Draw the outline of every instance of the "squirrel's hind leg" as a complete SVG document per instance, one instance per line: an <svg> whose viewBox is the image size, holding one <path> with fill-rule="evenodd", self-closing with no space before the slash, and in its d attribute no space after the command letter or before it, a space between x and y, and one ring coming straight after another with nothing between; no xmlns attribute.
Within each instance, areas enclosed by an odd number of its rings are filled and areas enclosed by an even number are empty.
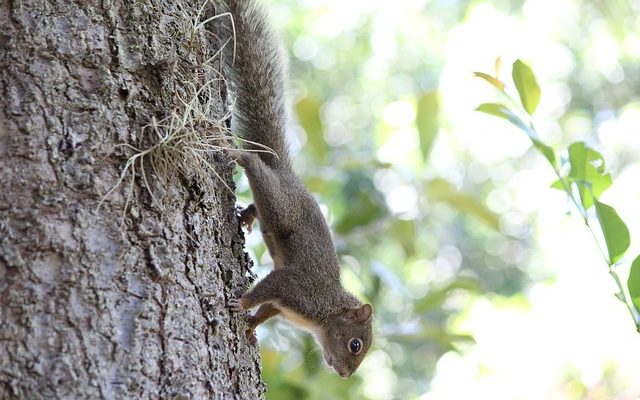
<svg viewBox="0 0 640 400"><path fill-rule="evenodd" d="M257 209L262 230L272 232L277 237L287 237L299 228L302 219L301 210L302 212L300 193L305 193L296 186L296 179L291 171L274 170L262 161L258 154L249 152L244 154L237 160L245 169L254 198L254 202Z"/></svg>
<svg viewBox="0 0 640 400"><path fill-rule="evenodd" d="M240 209L239 214L239 219L241 226L246 225L248 233L252 232L254 222L258 217L257 209L254 204L249 204L245 209Z"/></svg>

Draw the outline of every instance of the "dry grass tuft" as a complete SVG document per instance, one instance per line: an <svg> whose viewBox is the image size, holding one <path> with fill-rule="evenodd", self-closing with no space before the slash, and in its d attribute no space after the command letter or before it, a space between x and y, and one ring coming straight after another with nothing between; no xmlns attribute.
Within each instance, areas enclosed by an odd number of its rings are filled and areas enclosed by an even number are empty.
<svg viewBox="0 0 640 400"><path fill-rule="evenodd" d="M212 111L216 109L216 102L220 97L219 88L227 85L222 71L223 48L231 43L235 46L235 37L227 39L220 50L212 54L206 54L203 60L194 67L201 72L200 77L208 76L212 78L201 84L193 83L193 67L181 72L177 67L176 80L183 86L186 99L176 94L176 107L171 111L169 116L159 121L153 118L150 123L142 127L138 146L122 143L116 146L133 153L127 160L116 183L103 197L98 205L97 211L106 199L123 184L127 177L131 177L123 210L122 217L123 223L134 191L135 179L137 176L152 198L152 203L163 209L162 201L156 197L150 183L150 174L161 180L174 176L174 172L203 179L213 175L231 192L233 191L218 173L210 160L214 153L225 153L232 156L236 152L268 152L275 155L274 151L263 145L251 142L262 149L247 150L235 145L247 141L233 135L223 122L231 116L229 112L217 119L212 117ZM203 3L194 19L189 17L183 9L183 15L189 19L192 28L189 44L193 47L195 42L207 48L202 39L214 34L204 28L206 24L218 18L229 17L233 27L233 19L230 13L219 14L204 21L199 21L209 0ZM145 147L142 143L152 143Z"/></svg>

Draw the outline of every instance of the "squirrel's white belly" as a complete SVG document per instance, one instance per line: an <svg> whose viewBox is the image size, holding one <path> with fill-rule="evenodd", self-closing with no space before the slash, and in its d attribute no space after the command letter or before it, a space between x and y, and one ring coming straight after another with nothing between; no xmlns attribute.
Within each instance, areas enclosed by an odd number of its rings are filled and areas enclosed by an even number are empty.
<svg viewBox="0 0 640 400"><path fill-rule="evenodd" d="M312 321L300 314L285 307L283 307L279 304L276 304L279 310L282 317L293 325L310 333L315 334L317 333L318 326Z"/></svg>

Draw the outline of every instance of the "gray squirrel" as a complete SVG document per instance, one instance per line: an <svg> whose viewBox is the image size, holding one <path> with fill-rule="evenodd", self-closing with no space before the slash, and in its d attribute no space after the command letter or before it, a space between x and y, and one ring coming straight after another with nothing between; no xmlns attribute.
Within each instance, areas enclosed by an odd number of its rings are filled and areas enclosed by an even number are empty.
<svg viewBox="0 0 640 400"><path fill-rule="evenodd" d="M246 141L244 149L233 153L237 161L245 170L255 202L240 212L240 221L250 232L254 219L258 220L266 246L274 262L274 270L239 298L229 300L228 307L237 312L259 306L257 312L249 317L247 336L255 344L254 328L272 317L279 315L294 325L311 333L322 347L325 361L343 378L349 377L358 367L372 344L372 306L361 302L341 286L339 262L329 228L316 202L292 169L285 133L287 121L285 82L286 66L279 42L272 30L265 12L257 0L223 0L217 12L229 12L233 19L221 18L223 40L229 39L224 49L224 73L235 96L232 118L232 131ZM277 155L252 151L265 149L259 145L270 147Z"/></svg>

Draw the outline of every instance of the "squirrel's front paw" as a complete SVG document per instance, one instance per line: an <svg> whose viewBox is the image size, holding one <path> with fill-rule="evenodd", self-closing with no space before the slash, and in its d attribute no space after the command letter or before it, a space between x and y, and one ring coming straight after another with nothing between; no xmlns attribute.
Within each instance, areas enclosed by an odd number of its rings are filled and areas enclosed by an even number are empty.
<svg viewBox="0 0 640 400"><path fill-rule="evenodd" d="M245 308L241 297L236 299L230 299L227 304L231 311L238 312L245 310L247 308Z"/></svg>

